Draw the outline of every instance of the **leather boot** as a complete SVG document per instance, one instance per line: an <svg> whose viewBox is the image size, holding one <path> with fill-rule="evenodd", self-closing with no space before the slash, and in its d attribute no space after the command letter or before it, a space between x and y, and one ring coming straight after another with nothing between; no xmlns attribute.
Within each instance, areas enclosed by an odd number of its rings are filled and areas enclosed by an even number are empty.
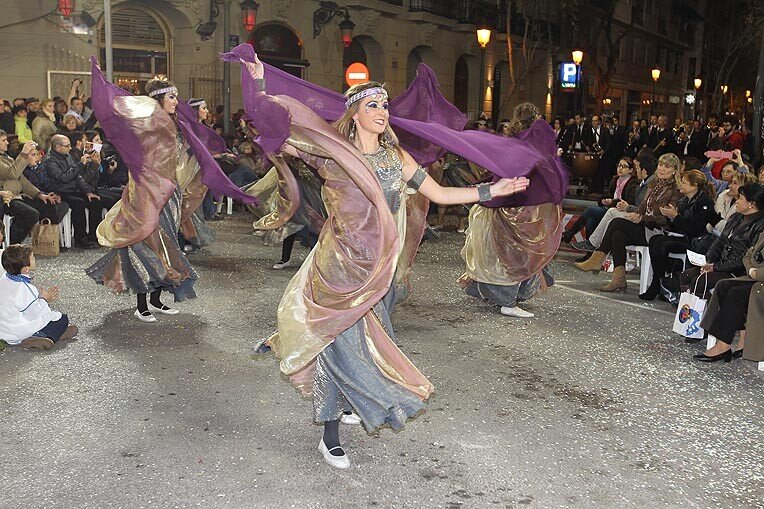
<svg viewBox="0 0 764 509"><path fill-rule="evenodd" d="M624 266L619 266L614 268L613 275L611 281L605 285L600 288L599 291L604 292L614 292L625 293L627 286L626 274Z"/></svg>
<svg viewBox="0 0 764 509"><path fill-rule="evenodd" d="M608 254L601 251L594 251L591 255L589 259L583 262L575 263L574 264L575 267L580 270L586 272L590 271L596 274L599 273L602 267L602 264Z"/></svg>
<svg viewBox="0 0 764 509"><path fill-rule="evenodd" d="M660 278L653 274L653 278L649 287L646 292L639 295L640 300L650 301L654 300L660 293Z"/></svg>

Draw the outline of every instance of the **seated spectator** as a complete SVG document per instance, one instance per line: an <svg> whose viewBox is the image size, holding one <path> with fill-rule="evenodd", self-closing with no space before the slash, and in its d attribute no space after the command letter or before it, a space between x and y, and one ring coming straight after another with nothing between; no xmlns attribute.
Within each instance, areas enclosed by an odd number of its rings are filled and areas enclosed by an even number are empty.
<svg viewBox="0 0 764 509"><path fill-rule="evenodd" d="M67 315L51 310L49 303L54 301L59 295L59 288L55 286L45 289L39 289L31 283L31 273L35 268L35 258L31 247L13 243L2 254L1 263L6 272L0 279L0 339L11 345L20 345L25 348L49 350L60 340L73 340L78 332L78 327L70 325Z"/></svg>
<svg viewBox="0 0 764 509"><path fill-rule="evenodd" d="M659 158L656 178L651 184L646 198L635 212L627 213L626 217L613 219L609 226L600 246L587 261L574 264L579 270L599 272L608 253L612 253L614 270L611 282L598 289L603 292L625 292L627 285L625 272L626 254L626 245L647 246L651 237L660 233L660 229L668 226L668 219L660 210L671 205L676 206L680 195L677 185L677 177L680 167L680 162L677 156L671 153L666 153Z"/></svg>
<svg viewBox="0 0 764 509"><path fill-rule="evenodd" d="M668 218L670 224L664 230L667 234L653 236L648 243L653 276L650 287L638 297L643 300L654 300L660 291L660 278L665 276L670 264L669 254L676 253L685 253L692 240L703 235L708 224L717 224L719 216L714 209L714 190L703 173L696 169L682 172L680 180L679 189L682 195L677 205L670 204L660 209L662 214Z"/></svg>
<svg viewBox="0 0 764 509"><path fill-rule="evenodd" d="M26 167L35 162L34 157L36 150L34 143L30 142L24 145L16 159L7 154L8 142L8 136L0 130L0 191L7 191L12 196L2 211L13 218L10 234L9 242L13 244L21 243L26 239L34 225L42 218L50 219L52 223L58 224L66 213L66 209L56 206L60 201L59 197L42 192L29 181L23 174Z"/></svg>
<svg viewBox="0 0 764 509"><path fill-rule="evenodd" d="M727 189L735 174L740 173L747 173L748 169L743 161L739 150L733 151L733 158L725 161L721 167L719 179L715 178L713 172L714 166L721 160L717 158L710 158L707 162L701 169L706 176L716 189L717 196Z"/></svg>
<svg viewBox="0 0 764 509"><path fill-rule="evenodd" d="M39 99L35 97L29 97L25 99L25 104L27 111L27 123L30 129L34 120L40 112L40 108L41 104Z"/></svg>
<svg viewBox="0 0 764 509"><path fill-rule="evenodd" d="M697 296L707 299L717 282L721 280L745 275L746 271L743 261L743 256L754 244L764 229L764 187L758 184L748 184L739 188L739 196L735 205L737 212L729 220L720 237L715 240L706 254L707 265L700 267L694 267L682 273L680 277L680 287L683 292L689 289L695 290L695 284L700 276L706 276L708 280L697 286Z"/></svg>
<svg viewBox="0 0 764 509"><path fill-rule="evenodd" d="M64 118L69 108L67 102L61 98L57 98L55 101L55 108L54 106L55 114L55 120L56 126L60 124Z"/></svg>
<svg viewBox="0 0 764 509"><path fill-rule="evenodd" d="M87 138L85 133L81 131L77 131L72 133L66 134L67 138L71 141L72 149L69 154L75 162L79 160L84 156L85 145Z"/></svg>
<svg viewBox="0 0 764 509"><path fill-rule="evenodd" d="M13 108L13 112L15 125L15 133L18 137L19 143L22 144L33 141L33 134L31 129L27 123L27 111L26 107L22 105L23 106L17 106Z"/></svg>
<svg viewBox="0 0 764 509"><path fill-rule="evenodd" d="M63 117L63 119L59 125L56 134L68 135L75 132L79 131L79 124L77 118L70 114L68 114Z"/></svg>
<svg viewBox="0 0 764 509"><path fill-rule="evenodd" d="M106 140L101 152L102 160L102 185L114 192L121 194L123 188L127 185L129 178L129 171L126 165L122 160L115 148Z"/></svg>
<svg viewBox="0 0 764 509"><path fill-rule="evenodd" d="M84 179L89 186L95 189L100 198L101 204L105 209L109 210L121 197L121 189L117 190L112 190L108 179L102 178L105 172L104 165L102 161L102 151L104 145L99 132L92 130L85 132L86 140L84 148L86 154L91 155L91 161L85 167Z"/></svg>
<svg viewBox="0 0 764 509"><path fill-rule="evenodd" d="M0 98L0 129L7 133L14 133L15 129L15 124L13 116L12 109L9 102L4 100Z"/></svg>
<svg viewBox="0 0 764 509"><path fill-rule="evenodd" d="M49 146L50 138L56 133L57 129L55 121L54 106L52 99L45 99L42 103L41 109L32 122L31 126L34 140L42 150L48 150Z"/></svg>
<svg viewBox="0 0 764 509"><path fill-rule="evenodd" d="M240 153L239 160L239 164L248 168L256 174L258 178L261 178L266 174L263 162L263 153L254 147L252 143L248 141L245 141L239 144L239 149Z"/></svg>
<svg viewBox="0 0 764 509"><path fill-rule="evenodd" d="M754 246L747 251L743 258L743 262L747 272L745 277L728 279L723 279L717 283L700 325L711 335L717 339L716 345L702 354L696 355L692 358L704 362L714 362L721 360L728 362L734 358L739 358L743 356L746 336L746 331L757 328L754 323L747 323L748 313L752 291L757 282L764 282L764 233L762 233ZM737 349L733 351L731 345L736 331L741 331Z"/></svg>
<svg viewBox="0 0 764 509"><path fill-rule="evenodd" d="M598 205L587 207L577 221L567 230L562 234L562 240L569 243L572 239L574 235L580 231L582 227L586 228L587 235L594 231L610 207L616 207L621 198L628 203L634 203L636 196L636 192L639 185L639 181L636 177L631 159L624 157L619 162L617 166L617 173L610 181L608 197L601 198Z"/></svg>
<svg viewBox="0 0 764 509"><path fill-rule="evenodd" d="M606 213L593 232L587 232L589 238L581 242L571 243L572 247L580 251L593 252L599 247L610 223L613 219L626 217L628 213L635 212L646 196L655 177L656 161L650 149L643 149L633 162L634 170L636 177L635 182L636 186L634 202L632 203L623 198L614 207L609 208ZM585 261L589 257L588 255L578 261Z"/></svg>
<svg viewBox="0 0 764 509"><path fill-rule="evenodd" d="M758 173L758 183L764 185L764 165L763 165L759 168Z"/></svg>
<svg viewBox="0 0 764 509"><path fill-rule="evenodd" d="M69 205L72 213L72 222L74 229L74 246L83 249L90 249L98 247L95 238L95 231L102 218L103 207L96 191L85 182L82 176L85 171L85 166L91 162L91 155L84 154L79 162L75 162L69 154L72 147L71 143L67 137L62 135L54 135L51 140L51 150L43 162L44 170L54 191ZM91 232L88 234L85 214L88 209Z"/></svg>
<svg viewBox="0 0 764 509"><path fill-rule="evenodd" d="M736 173L733 177L727 189L718 195L716 200L715 207L716 212L720 215L721 219L715 226L714 224L712 230L716 230L716 236L719 236L724 229L728 220L736 211L735 206L735 202L739 195L738 192L741 186L751 183L756 183L756 177L751 173Z"/></svg>

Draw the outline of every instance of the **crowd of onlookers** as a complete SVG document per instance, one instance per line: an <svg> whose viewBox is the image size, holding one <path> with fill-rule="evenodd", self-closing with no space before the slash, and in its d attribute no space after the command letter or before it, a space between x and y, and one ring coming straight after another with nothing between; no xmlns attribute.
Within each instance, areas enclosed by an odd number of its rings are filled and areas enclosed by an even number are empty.
<svg viewBox="0 0 764 509"><path fill-rule="evenodd" d="M81 81L74 80L69 96L40 100L34 97L0 101L0 219L11 217L8 244L18 244L28 239L34 225L45 218L58 225L68 216L71 220L74 247L82 249L98 248L96 229L107 211L118 201L128 180L128 169L117 152L105 137L90 106L90 100L83 97L80 91ZM218 132L225 140L229 151L215 156L223 170L239 187L249 185L263 175L262 153L246 138L241 118L244 110L232 114L232 134L223 135L222 106L210 111L204 103L193 106L199 113L199 120ZM208 192L201 211L207 220L220 220L212 194Z"/></svg>
<svg viewBox="0 0 764 509"><path fill-rule="evenodd" d="M597 175L608 182L595 205L588 207L564 231L563 240L584 254L574 265L580 270L598 273L606 266L612 266L612 278L598 289L603 292L624 292L628 286L626 276L628 252L642 246L648 249L652 279L638 298L648 301L658 298L677 304L681 293L688 290L708 301L708 311L701 325L719 341L706 352L695 356L697 360L708 362L742 357L748 328L748 343L755 334L753 352L745 358L764 360L764 337L757 313L764 309L764 300L757 297L764 289L764 271L759 272L764 244L764 166L757 168L750 131L739 126L735 119L725 119L720 127L713 116L703 128L698 121L683 123L679 119L670 130L663 115L653 117L648 124L636 121L628 132L618 135L617 121L605 119L604 128L595 114L589 123L577 116L566 129L555 123L559 145L568 150L598 151L602 156ZM705 256L705 263L694 267L687 262L688 250ZM607 153L614 155L612 168L601 163ZM732 349L731 344L738 331L742 331L737 349ZM583 234L583 240L575 241L577 234ZM714 292L718 284L726 290ZM751 328L752 315L756 326Z"/></svg>

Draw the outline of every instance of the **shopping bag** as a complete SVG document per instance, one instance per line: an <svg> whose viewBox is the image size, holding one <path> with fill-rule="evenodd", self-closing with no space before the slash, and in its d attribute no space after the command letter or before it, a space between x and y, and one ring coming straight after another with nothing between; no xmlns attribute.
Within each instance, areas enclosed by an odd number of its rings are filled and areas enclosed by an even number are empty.
<svg viewBox="0 0 764 509"><path fill-rule="evenodd" d="M31 234L31 241L32 249L35 255L53 257L58 256L60 252L59 237L59 225L51 223L50 219L45 218L33 227Z"/></svg>
<svg viewBox="0 0 764 509"><path fill-rule="evenodd" d="M707 287L707 274L705 273L696 279L695 292L688 291L681 294L673 326L673 331L678 334L688 338L701 339L704 337L704 330L699 326L706 308L707 302L705 299L696 296L698 284L701 277L705 278L704 290L702 295L705 295Z"/></svg>

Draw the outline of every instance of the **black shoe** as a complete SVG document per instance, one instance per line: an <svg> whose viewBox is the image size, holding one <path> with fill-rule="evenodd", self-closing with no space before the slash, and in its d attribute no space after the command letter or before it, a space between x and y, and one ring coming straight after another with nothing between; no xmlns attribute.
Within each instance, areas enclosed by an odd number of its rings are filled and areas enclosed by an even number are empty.
<svg viewBox="0 0 764 509"><path fill-rule="evenodd" d="M639 299L647 301L652 301L659 295L660 291L660 282L654 279L647 290L643 293L639 295Z"/></svg>
<svg viewBox="0 0 764 509"><path fill-rule="evenodd" d="M743 348L741 348L732 352L732 359L735 359L742 358L743 354Z"/></svg>
<svg viewBox="0 0 764 509"><path fill-rule="evenodd" d="M708 356L704 354L693 355L693 359L703 362L710 363L716 362L722 360L726 363L729 363L732 359L732 350L729 350L720 354L712 356Z"/></svg>
<svg viewBox="0 0 764 509"><path fill-rule="evenodd" d="M571 231L567 230L562 234L562 242L569 243L570 243L574 235L575 234Z"/></svg>
<svg viewBox="0 0 764 509"><path fill-rule="evenodd" d="M219 214L216 214L209 218L210 221L220 221L224 219L224 216Z"/></svg>
<svg viewBox="0 0 764 509"><path fill-rule="evenodd" d="M684 341L689 344L695 344L705 340L707 338L694 338L686 337Z"/></svg>
<svg viewBox="0 0 764 509"><path fill-rule="evenodd" d="M74 247L85 250L93 249L98 247L98 243L97 245L86 238L79 239L75 239L74 243Z"/></svg>

